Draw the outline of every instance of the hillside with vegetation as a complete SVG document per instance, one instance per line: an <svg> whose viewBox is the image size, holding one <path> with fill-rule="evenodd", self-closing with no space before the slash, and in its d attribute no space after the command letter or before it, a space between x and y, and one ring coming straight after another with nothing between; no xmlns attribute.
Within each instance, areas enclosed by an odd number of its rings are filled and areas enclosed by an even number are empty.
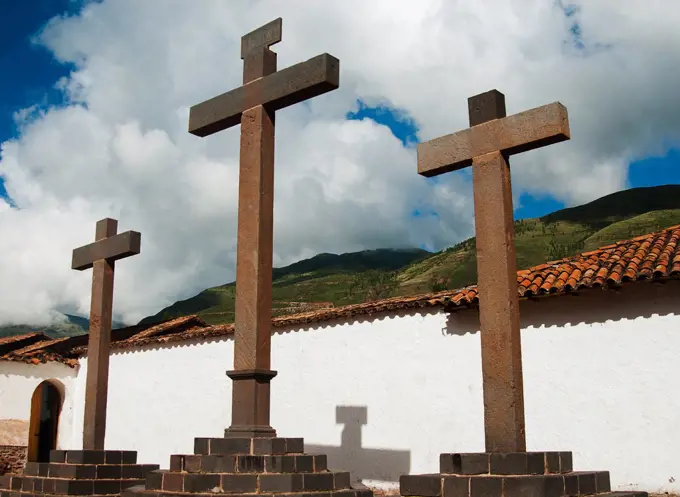
<svg viewBox="0 0 680 497"><path fill-rule="evenodd" d="M364 302L394 296L415 294L463 287L476 282L475 237L436 253L417 250L377 250L338 255L323 254L274 271L273 300L273 315L282 315L318 308ZM638 188L615 193L581 206L560 210L540 218L515 221L515 236L518 268L527 268L547 261L559 259L618 241L641 235L680 223L680 184L656 187ZM234 322L234 282L205 290L196 296L176 303L145 319L144 324L189 314L198 314L206 321L213 324Z"/></svg>
<svg viewBox="0 0 680 497"><path fill-rule="evenodd" d="M364 302L393 296L406 295L459 288L476 282L475 237L436 253L415 249L383 249L344 254L321 254L285 267L274 269L273 300L273 315L282 315L333 306ZM680 184L655 187L631 189L606 196L584 205L561 210L539 218L515 221L515 234L518 268L527 268L547 261L559 259L618 241L645 234L680 223ZM196 313L208 323L217 324L234 322L234 282L204 290L194 297L177 302L140 322L150 323ZM46 331L55 337L81 333L87 328L87 320L71 316L67 325ZM35 327L0 328L0 336L33 330Z"/></svg>

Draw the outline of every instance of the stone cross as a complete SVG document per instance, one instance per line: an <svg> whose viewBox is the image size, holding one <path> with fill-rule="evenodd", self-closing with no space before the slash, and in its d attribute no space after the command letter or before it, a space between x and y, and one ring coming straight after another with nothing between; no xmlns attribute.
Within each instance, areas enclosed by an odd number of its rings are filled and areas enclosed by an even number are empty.
<svg viewBox="0 0 680 497"><path fill-rule="evenodd" d="M232 424L225 432L226 437L275 437L277 432L270 426L270 381L277 373L270 370L272 286L274 164L275 111L336 89L339 85L339 60L328 54L320 55L277 72L277 54L268 48L282 39L282 19L279 18L241 37L241 58L243 62L243 86L196 105L190 109L189 132L202 138L241 123L235 314L234 371L226 372L233 381L232 408Z"/></svg>
<svg viewBox="0 0 680 497"><path fill-rule="evenodd" d="M89 325L89 340L87 350L87 368L83 439L83 450L103 450L105 437L109 360L109 350L112 321L114 274L115 261L140 253L141 234L132 230L117 235L117 220L107 218L97 222L96 227L95 242L75 249L72 258L72 269L77 270L93 269L91 303Z"/></svg>
<svg viewBox="0 0 680 497"><path fill-rule="evenodd" d="M506 117L505 96L496 90L472 97L468 101L470 128L420 144L417 148L418 173L428 177L472 166L473 180L481 339L486 452L522 452L526 450L522 367L516 261L514 238L512 194L508 157L511 155L570 139L567 109L558 102Z"/></svg>

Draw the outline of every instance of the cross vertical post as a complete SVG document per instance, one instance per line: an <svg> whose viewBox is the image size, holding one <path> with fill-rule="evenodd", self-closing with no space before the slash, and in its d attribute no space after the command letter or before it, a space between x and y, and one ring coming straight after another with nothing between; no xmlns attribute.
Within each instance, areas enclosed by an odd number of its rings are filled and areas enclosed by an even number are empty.
<svg viewBox="0 0 680 497"><path fill-rule="evenodd" d="M270 424L270 381L277 373L271 370L271 343L274 175L275 111L336 89L339 85L339 61L326 53L277 72L277 55L268 48L282 39L282 20L279 18L241 37L241 57L243 61L243 86L196 105L190 109L189 133L204 137L241 123L236 280L235 317L234 369L226 373L233 380L231 426L225 430L225 438L268 438L277 436Z"/></svg>
<svg viewBox="0 0 680 497"><path fill-rule="evenodd" d="M499 450L517 452L524 452L526 448L519 305L516 280L517 276L512 195L509 161L502 152L496 151L474 158L472 168L477 260L478 290L480 297L480 335L481 343L486 450L490 452ZM471 126L506 117L504 97L500 94L474 96L469 101L469 120Z"/></svg>
<svg viewBox="0 0 680 497"><path fill-rule="evenodd" d="M423 143L418 145L418 172L428 177L471 166L473 179L478 280L484 408L485 443L487 452L525 452L526 448L519 308L509 155L515 154L570 139L567 109L558 102L507 117L504 95L496 89L470 98L468 102L470 128Z"/></svg>
<svg viewBox="0 0 680 497"><path fill-rule="evenodd" d="M109 363L110 339L112 323L112 315L115 260L138 254L140 250L141 235L137 232L130 231L117 235L117 220L106 218L96 223L95 243L78 248L73 251L72 269L81 270L92 268L92 286L87 354L87 367L83 438L83 450L103 450L105 438Z"/></svg>

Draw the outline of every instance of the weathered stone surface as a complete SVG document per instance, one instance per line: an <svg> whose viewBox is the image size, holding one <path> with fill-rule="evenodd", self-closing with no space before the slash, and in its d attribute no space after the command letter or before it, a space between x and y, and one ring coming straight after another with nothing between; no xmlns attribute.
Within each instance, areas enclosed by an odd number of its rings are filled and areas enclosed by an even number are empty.
<svg viewBox="0 0 680 497"><path fill-rule="evenodd" d="M495 119L449 135L444 136L419 144L417 148L418 174L429 177L471 166L473 158L500 150L508 156L567 140L570 136L567 109L561 104L557 102L506 117Z"/></svg>
<svg viewBox="0 0 680 497"><path fill-rule="evenodd" d="M23 467L26 460L27 450L27 446L11 445L0 445L0 475L21 473Z"/></svg>
<svg viewBox="0 0 680 497"><path fill-rule="evenodd" d="M297 454L302 455L304 448L303 438L241 438L226 437L222 438L195 438L194 451L196 455L278 455Z"/></svg>
<svg viewBox="0 0 680 497"><path fill-rule="evenodd" d="M191 107L189 121L189 132L197 136L204 137L240 124L243 112L259 105L265 106L269 111L273 112L339 88L339 60L329 54L325 53L281 70Z"/></svg>
<svg viewBox="0 0 680 497"><path fill-rule="evenodd" d="M110 343L112 320L113 290L115 261L140 253L141 234L131 231L117 235L117 220L106 218L97 222L94 243L73 250L72 268L78 270L93 268L89 334L87 353L88 363L86 383L83 435L83 449L101 451L104 447L107 405ZM92 463L103 463L103 461L92 461ZM76 460L67 462L85 462Z"/></svg>
<svg viewBox="0 0 680 497"><path fill-rule="evenodd" d="M54 461L49 463L27 462L23 475L17 475L0 480L0 488L12 489L15 497L28 497L35 494L45 497L56 495L76 495L89 496L118 495L123 489L143 483L147 474L159 469L159 465L136 465L136 452L132 451L56 450L51 452L51 456Z"/></svg>
<svg viewBox="0 0 680 497"><path fill-rule="evenodd" d="M416 475L403 476L400 480L400 495L407 497L491 497L577 497L604 494L610 492L609 472L546 473L538 475L522 474L462 474ZM518 471L523 462L514 454L510 457L504 458L500 471ZM478 456L481 454L465 454L469 456ZM538 453L545 455L554 453Z"/></svg>
<svg viewBox="0 0 680 497"><path fill-rule="evenodd" d="M522 452L526 451L521 346L519 323L519 304L516 279L516 260L513 225L512 193L508 160L510 155L570 139L567 109L558 102L507 117L504 95L495 90L471 97L468 101L470 128L420 144L417 148L419 174L430 177L469 166L473 167L474 200L480 317L485 428L485 444L487 452ZM515 466L529 461L512 456ZM515 467L512 471L528 471L528 466L524 468ZM511 464L507 461L496 461L500 464Z"/></svg>

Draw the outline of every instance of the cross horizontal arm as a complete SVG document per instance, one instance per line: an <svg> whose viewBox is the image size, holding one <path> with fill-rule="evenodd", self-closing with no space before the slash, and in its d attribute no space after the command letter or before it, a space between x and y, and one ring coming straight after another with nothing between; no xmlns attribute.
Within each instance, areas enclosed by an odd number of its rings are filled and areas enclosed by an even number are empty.
<svg viewBox="0 0 680 497"><path fill-rule="evenodd" d="M189 119L189 132L197 136L204 137L239 124L243 112L258 105L264 105L270 110L275 111L339 88L339 60L328 54L322 54L306 61L281 70L206 101L191 107Z"/></svg>
<svg viewBox="0 0 680 497"><path fill-rule="evenodd" d="M567 140L570 136L567 110L561 103L557 102L506 117L486 122L461 131L417 145L418 174L429 177L471 166L473 158L497 151L510 155L523 152Z"/></svg>
<svg viewBox="0 0 680 497"><path fill-rule="evenodd" d="M110 261L114 261L138 254L140 253L141 237L141 233L134 231L128 231L123 233L80 247L73 251L72 264L72 269L77 270L83 270L92 268L95 261L105 259Z"/></svg>

